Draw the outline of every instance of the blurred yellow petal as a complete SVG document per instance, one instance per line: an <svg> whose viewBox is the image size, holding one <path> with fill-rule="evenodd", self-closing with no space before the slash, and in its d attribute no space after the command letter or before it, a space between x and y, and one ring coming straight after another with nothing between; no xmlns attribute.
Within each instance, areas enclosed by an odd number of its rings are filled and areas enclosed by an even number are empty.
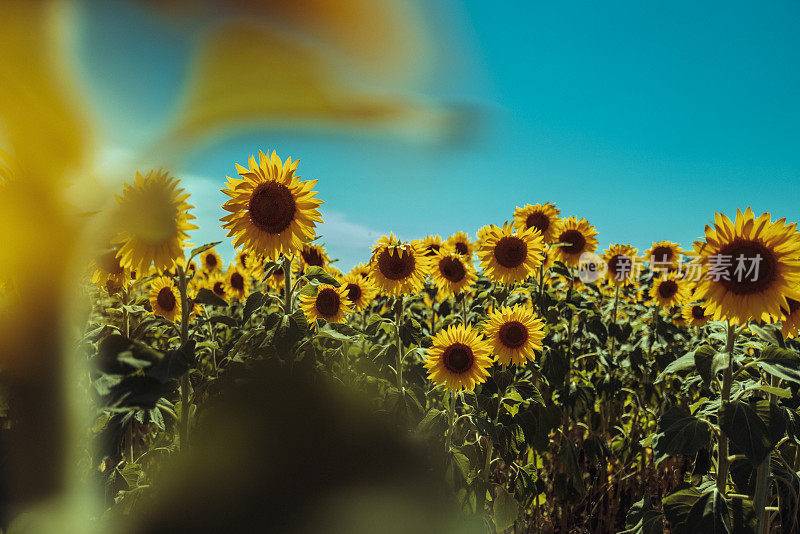
<svg viewBox="0 0 800 534"><path fill-rule="evenodd" d="M313 48L257 24L239 20L225 23L212 32L198 53L182 110L166 143L158 143L158 148L165 151L175 143L179 145L194 141L206 134L242 124L257 124L267 121L282 122L289 125L315 124L321 121L349 121L359 125L376 125L420 121L426 128L431 122L421 118L436 115L435 110L425 110L406 99L391 97L381 98L359 91L332 75L334 65Z"/></svg>
<svg viewBox="0 0 800 534"><path fill-rule="evenodd" d="M64 178L67 170L72 170L85 159L88 150L89 128L75 97L71 92L64 72L65 62L58 54L64 48L63 31L67 18L66 3L52 1L4 0L0 5L0 18L2 30L0 36L0 143L17 157L37 179L54 180Z"/></svg>

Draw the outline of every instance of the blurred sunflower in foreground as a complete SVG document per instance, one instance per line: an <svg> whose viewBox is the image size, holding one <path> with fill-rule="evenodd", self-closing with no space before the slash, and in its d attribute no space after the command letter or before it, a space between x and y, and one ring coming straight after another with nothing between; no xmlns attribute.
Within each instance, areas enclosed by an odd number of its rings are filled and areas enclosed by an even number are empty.
<svg viewBox="0 0 800 534"><path fill-rule="evenodd" d="M187 232L198 227L188 221L195 217L187 212L191 207L186 201L190 195L178 187L179 181L160 170L149 172L146 177L137 172L134 183L125 185L122 196L117 198L119 205L114 217L114 224L119 233L114 242L120 246L118 254L122 266L139 272L146 272L152 266L161 272L172 268L176 260L183 257L184 249L187 245L188 236Z"/></svg>
<svg viewBox="0 0 800 534"><path fill-rule="evenodd" d="M743 214L739 209L734 221L724 215L717 212L713 226L707 225L705 231L705 241L695 241L694 247L702 267L702 277L695 290L697 299L705 299L709 313L716 320L726 318L737 324L742 324L750 320L775 321L780 320L782 313L781 309L789 309L788 298L800 301L800 237L796 223L789 224L783 219L773 222L768 212L756 217L749 207Z"/></svg>

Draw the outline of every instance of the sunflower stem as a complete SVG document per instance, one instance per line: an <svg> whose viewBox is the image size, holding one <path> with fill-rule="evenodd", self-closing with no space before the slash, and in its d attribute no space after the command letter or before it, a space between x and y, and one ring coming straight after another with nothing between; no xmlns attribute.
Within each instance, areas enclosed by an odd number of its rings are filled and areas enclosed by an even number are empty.
<svg viewBox="0 0 800 534"><path fill-rule="evenodd" d="M400 329L403 319L403 296L399 296L395 298L395 333L397 349L397 363L396 365L397 383L398 390L402 393L404 391L403 384L403 352L402 341L400 333Z"/></svg>
<svg viewBox="0 0 800 534"><path fill-rule="evenodd" d="M617 318L619 296L620 286L616 284L614 304L612 312L612 320L613 330L616 330ZM611 343L610 352L610 359L613 363L614 360L615 346L615 340L614 336L612 332L610 332Z"/></svg>
<svg viewBox="0 0 800 534"><path fill-rule="evenodd" d="M736 334L736 330L729 320L727 327L727 340L725 350L728 356L728 364L723 373L723 379L721 391L721 402L718 414L718 425L721 418L722 409L730 400L730 396L732 384L732 376L733 356ZM728 457L728 438L724 431L720 427L720 434L718 444L718 459L717 488L720 493L724 494L727 485L727 481L730 465Z"/></svg>
<svg viewBox="0 0 800 534"><path fill-rule="evenodd" d="M454 391L449 391L448 420L448 428L446 436L445 445L445 451L446 459L450 453L452 441L452 436L454 428L455 416L456 394Z"/></svg>
<svg viewBox="0 0 800 534"><path fill-rule="evenodd" d="M766 513L765 508L770 485L770 468L771 454L767 454L761 463L757 468L756 482L753 503L757 519L757 525L756 532L760 534L769 532L769 515ZM768 398L771 405L775 403L775 397L769 392ZM777 377L771 377L768 381L769 385L773 386L777 385L774 380Z"/></svg>
<svg viewBox="0 0 800 534"><path fill-rule="evenodd" d="M291 265L292 263L288 256L284 256L283 262L284 280L284 313L287 315L291 315L293 311L292 308L292 280Z"/></svg>
<svg viewBox="0 0 800 534"><path fill-rule="evenodd" d="M478 506L475 512L483 512L487 491L488 493L490 487L491 461L494 450L493 446L493 442L490 436L486 436L487 444L486 452L482 474L483 487L478 500ZM498 403L496 412L492 422L492 428L496 428L499 419L499 415L504 399L505 390L498 391Z"/></svg>
<svg viewBox="0 0 800 534"><path fill-rule="evenodd" d="M122 292L122 328L123 334L125 338L130 338L130 316L127 309L128 301L129 294L127 289L123 287Z"/></svg>
<svg viewBox="0 0 800 534"><path fill-rule="evenodd" d="M181 298L181 326L180 331L181 349L185 349L189 336L189 315L191 308L191 303L188 297L188 292L187 287L188 283L186 273L181 265L177 265L178 287ZM189 390L190 386L189 375L188 371L181 376L180 383L181 409L181 418L179 430L180 447L183 451L188 447L189 410Z"/></svg>

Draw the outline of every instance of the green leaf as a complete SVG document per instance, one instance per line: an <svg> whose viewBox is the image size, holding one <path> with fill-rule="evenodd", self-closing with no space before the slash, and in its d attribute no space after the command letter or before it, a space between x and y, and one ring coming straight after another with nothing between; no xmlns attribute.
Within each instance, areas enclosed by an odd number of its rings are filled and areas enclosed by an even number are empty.
<svg viewBox="0 0 800 534"><path fill-rule="evenodd" d="M626 517L626 529L619 534L663 534L663 520L664 514L652 507L649 495L644 495L643 499L633 504L630 509Z"/></svg>
<svg viewBox="0 0 800 534"><path fill-rule="evenodd" d="M800 385L800 355L793 351L770 345L763 350L760 357L756 361L758 366L763 370L768 373L798 385Z"/></svg>
<svg viewBox="0 0 800 534"><path fill-rule="evenodd" d="M217 241L219 242L208 243L197 247L191 250L189 263L193 257L206 251L222 243L222 241Z"/></svg>
<svg viewBox="0 0 800 534"><path fill-rule="evenodd" d="M702 345L693 352L695 365L698 372L706 385L710 384L719 372L724 370L728 365L728 354L723 352L719 352L710 345Z"/></svg>
<svg viewBox="0 0 800 534"><path fill-rule="evenodd" d="M235 327L239 324L237 320L225 315L213 315L208 318L208 322L212 324L224 324L228 326Z"/></svg>
<svg viewBox="0 0 800 534"><path fill-rule="evenodd" d="M673 492L662 500L662 508L671 530L672 534L690 534L694 531L689 528L686 523L692 508L702 494L696 487L690 487Z"/></svg>
<svg viewBox="0 0 800 534"><path fill-rule="evenodd" d="M197 293L193 300L197 303L207 305L226 307L228 306L228 303L210 290L206 288L201 288Z"/></svg>
<svg viewBox="0 0 800 534"><path fill-rule="evenodd" d="M242 324L246 323L253 313L257 310L264 304L267 299L263 293L259 292L254 292L249 295L245 303L243 310L243 315Z"/></svg>
<svg viewBox="0 0 800 534"><path fill-rule="evenodd" d="M497 532L502 532L513 526L519 514L520 509L519 505L513 495L508 492L503 486L495 486L496 493L493 506L493 519Z"/></svg>
<svg viewBox="0 0 800 534"><path fill-rule="evenodd" d="M673 361L659 374L654 383L662 382L666 374L671 374L689 369L694 368L695 364L695 357L694 352L691 352Z"/></svg>
<svg viewBox="0 0 800 534"><path fill-rule="evenodd" d="M320 337L343 341L356 341L360 334L357 330L343 323L328 323L317 331L317 336Z"/></svg>
<svg viewBox="0 0 800 534"><path fill-rule="evenodd" d="M686 519L686 523L692 530L692 532L701 532L710 534L725 533L730 533L730 521L728 505L723 495L715 488L700 496L692 506Z"/></svg>
<svg viewBox="0 0 800 534"><path fill-rule="evenodd" d="M312 266L307 268L303 276L310 281L315 281L319 283L331 285L337 287L341 284L329 273L325 271L322 267L316 266Z"/></svg>
<svg viewBox="0 0 800 534"><path fill-rule="evenodd" d="M678 454L693 455L699 450L708 444L711 434L711 427L707 422L692 415L687 411L678 407L673 407L658 419L658 433L653 436L652 443L656 465L669 456Z"/></svg>
<svg viewBox="0 0 800 534"><path fill-rule="evenodd" d="M755 465L760 464L770 451L771 447L770 441L767 436L767 428L754 409L746 403L738 401L724 403L720 409L720 419L719 424L720 428L728 437L747 457Z"/></svg>

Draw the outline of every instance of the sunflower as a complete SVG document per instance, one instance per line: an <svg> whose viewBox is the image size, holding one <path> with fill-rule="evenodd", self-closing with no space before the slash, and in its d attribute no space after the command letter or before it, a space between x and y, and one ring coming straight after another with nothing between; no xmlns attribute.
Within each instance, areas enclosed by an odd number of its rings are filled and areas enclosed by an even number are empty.
<svg viewBox="0 0 800 534"><path fill-rule="evenodd" d="M328 322L333 323L340 323L344 321L345 315L352 312L352 310L348 303L348 291L344 286L336 287L325 284L320 284L315 295L309 295L301 294L300 299L300 304L310 324L315 324L317 319L323 319Z"/></svg>
<svg viewBox="0 0 800 534"><path fill-rule="evenodd" d="M614 285L621 285L635 280L637 274L637 254L638 250L629 245L613 244L603 253L603 259L605 263L607 279Z"/></svg>
<svg viewBox="0 0 800 534"><path fill-rule="evenodd" d="M366 263L360 263L351 270L349 274L358 276L365 280L369 278L370 266Z"/></svg>
<svg viewBox="0 0 800 534"><path fill-rule="evenodd" d="M439 253L443 245L442 238L438 235L429 235L424 238L415 242L422 255L426 257L431 257Z"/></svg>
<svg viewBox="0 0 800 534"><path fill-rule="evenodd" d="M377 293L377 290L370 284L368 280L363 278L357 274L352 273L345 276L341 279L341 285L345 288L347 296L347 301L354 311L360 311L369 306Z"/></svg>
<svg viewBox="0 0 800 534"><path fill-rule="evenodd" d="M493 347L493 352L496 356L499 363L503 365L517 364L522 365L528 360L535 360L535 350L541 350L544 336L544 322L535 316L533 310L528 306L516 305L512 307L503 307L488 314L488 320L484 327L484 333Z"/></svg>
<svg viewBox="0 0 800 534"><path fill-rule="evenodd" d="M263 274L263 259L257 255L248 250L241 250L236 254L234 262L238 269L255 278L260 278Z"/></svg>
<svg viewBox="0 0 800 534"><path fill-rule="evenodd" d="M284 272L282 268L278 267L265 279L266 284L270 287L274 288L279 295L285 288L285 283Z"/></svg>
<svg viewBox="0 0 800 534"><path fill-rule="evenodd" d="M653 285L650 290L650 297L658 302L661 307L668 309L674 306L680 306L691 297L691 287L690 282L673 273L653 280Z"/></svg>
<svg viewBox="0 0 800 534"><path fill-rule="evenodd" d="M398 240L394 235L390 234L379 239L374 248L370 264L370 280L377 289L384 293L396 296L418 293L423 287L426 274L426 267L423 257L414 243L405 243Z"/></svg>
<svg viewBox="0 0 800 534"><path fill-rule="evenodd" d="M487 368L492 364L491 352L492 348L489 342L482 337L478 331L462 324L458 324L441 331L431 338L432 346L427 350L425 366L428 370L429 379L451 391L458 391L462 389L473 390L476 384L483 383L489 375Z"/></svg>
<svg viewBox="0 0 800 534"><path fill-rule="evenodd" d="M118 249L114 248L102 253L92 260L90 267L93 271L91 280L93 284L106 288L110 295L127 286L131 279L131 272L120 264L118 253Z"/></svg>
<svg viewBox="0 0 800 534"><path fill-rule="evenodd" d="M649 262L651 271L655 272L659 271L663 272L677 268L681 258L684 252L678 244L665 240L658 243L654 242L651 248L645 254L645 261Z"/></svg>
<svg viewBox="0 0 800 534"><path fill-rule="evenodd" d="M204 286L222 299L227 300L230 290L227 279L218 272L213 275L207 280L205 281Z"/></svg>
<svg viewBox="0 0 800 534"><path fill-rule="evenodd" d="M207 250L200 255L200 261L204 272L210 274L214 273L222 269L222 260L219 254L214 250L216 249L212 248Z"/></svg>
<svg viewBox="0 0 800 534"><path fill-rule="evenodd" d="M441 294L442 297L462 292L470 287L477 277L472 263L467 260L462 256L455 252L447 252L443 250L429 258L430 265L431 279L438 289L437 295Z"/></svg>
<svg viewBox="0 0 800 534"><path fill-rule="evenodd" d="M461 231L452 235L446 240L445 245L453 250L458 254L471 261L474 250L474 244L467 233Z"/></svg>
<svg viewBox="0 0 800 534"><path fill-rule="evenodd" d="M705 299L709 313L715 320L726 318L737 324L745 323L750 320L777 321L782 316L781 308L788 309L788 297L800 302L800 238L796 223L787 225L784 218L772 223L770 213L765 213L756 218L748 207L744 214L738 209L735 222L720 213L716 214L714 226L706 225L705 241L695 242L694 246L702 266L702 275L695 290L698 299Z"/></svg>
<svg viewBox="0 0 800 534"><path fill-rule="evenodd" d="M800 330L800 302L791 298L787 298L787 307L782 309L782 318L781 316L782 327L781 331L784 338L788 339L796 336Z"/></svg>
<svg viewBox="0 0 800 534"><path fill-rule="evenodd" d="M235 296L240 300L246 297L248 293L249 279L249 272L244 269L239 268L237 264L231 264L228 269L225 281L226 282L226 286L230 294Z"/></svg>
<svg viewBox="0 0 800 534"><path fill-rule="evenodd" d="M509 224L505 223L502 228L492 225L486 232L477 253L486 276L493 281L508 284L528 278L541 263L543 259L544 244L541 235L537 230L531 229L515 232Z"/></svg>
<svg viewBox="0 0 800 534"><path fill-rule="evenodd" d="M180 322L181 318L181 299L180 294L172 279L163 275L151 281L149 297L153 313L162 316L167 319L174 322Z"/></svg>
<svg viewBox="0 0 800 534"><path fill-rule="evenodd" d="M198 227L187 221L196 218L187 211L193 207L186 202L189 194L178 188L179 181L164 171L150 171L146 177L137 171L134 185L126 184L122 195L117 197L118 205L113 222L118 235L113 242L119 246L118 256L123 267L143 273L148 271L152 263L157 270L164 271L170 269L178 258L183 258L183 250L188 237L187 232Z"/></svg>
<svg viewBox="0 0 800 534"><path fill-rule="evenodd" d="M514 225L517 230L523 230L531 228L537 229L542 235L544 242L548 244L553 243L558 233L559 226L561 222L559 217L560 213L553 202L547 202L543 204L527 205L524 207L516 207L514 214Z"/></svg>
<svg viewBox="0 0 800 534"><path fill-rule="evenodd" d="M310 243L305 243L300 252L300 257L302 261L303 268L307 267L316 266L320 267L324 269L327 267L330 260L323 247L319 245Z"/></svg>
<svg viewBox="0 0 800 534"><path fill-rule="evenodd" d="M223 206L230 214L221 218L223 228L229 230L228 237L235 236L234 247L240 246L258 252L267 257L276 257L281 253L290 254L300 249L302 244L315 238L315 224L323 221L317 208L323 203L315 198L316 191L311 190L317 180L301 181L295 173L298 162L289 158L283 163L274 150L269 157L260 151L258 164L252 155L249 159L249 169L236 164L237 171L241 178L230 178L222 192L231 197Z"/></svg>
<svg viewBox="0 0 800 534"><path fill-rule="evenodd" d="M710 318L707 313L706 308L702 303L696 303L692 304L688 304L684 305L681 311L682 316L687 326L703 326L708 323Z"/></svg>
<svg viewBox="0 0 800 534"><path fill-rule="evenodd" d="M574 266L578 264L581 254L588 252L594 252L597 247L598 242L596 238L597 231L584 217L579 220L573 216L562 221L558 231L556 242L564 244L555 248L556 258L568 265Z"/></svg>

